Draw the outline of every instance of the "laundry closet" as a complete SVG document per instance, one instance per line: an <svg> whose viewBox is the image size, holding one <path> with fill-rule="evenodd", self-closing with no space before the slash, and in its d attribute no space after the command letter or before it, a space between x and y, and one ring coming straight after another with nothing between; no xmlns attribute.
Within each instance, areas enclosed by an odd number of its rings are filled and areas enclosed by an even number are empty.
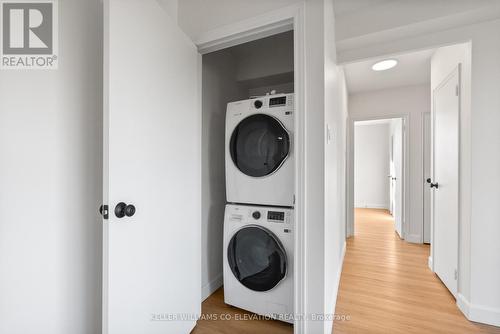
<svg viewBox="0 0 500 334"><path fill-rule="evenodd" d="M272 315L279 320L292 323L288 315L293 314L293 254L294 234L293 216L295 171L293 133L295 127L294 108L294 39L292 30L202 55L202 299L206 298L224 283L225 303L262 315ZM240 254L229 252L228 248L235 251L242 249ZM266 264L258 260L260 255Z"/></svg>

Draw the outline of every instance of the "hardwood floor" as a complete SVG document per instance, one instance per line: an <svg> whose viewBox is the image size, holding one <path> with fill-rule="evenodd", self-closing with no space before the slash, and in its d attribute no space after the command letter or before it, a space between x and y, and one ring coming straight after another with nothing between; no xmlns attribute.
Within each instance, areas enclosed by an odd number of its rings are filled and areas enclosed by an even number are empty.
<svg viewBox="0 0 500 334"><path fill-rule="evenodd" d="M223 289L221 288L203 302L202 307L202 314L206 318L198 321L197 325L191 333L194 334L258 334L262 333L277 334L289 334L293 333L293 326L289 324L279 321L259 319L260 320L244 320L246 317L251 317L255 314L224 304ZM222 315L230 320L210 320L210 316L215 314L220 317Z"/></svg>
<svg viewBox="0 0 500 334"><path fill-rule="evenodd" d="M356 235L347 241L347 249L343 267L336 309L336 314L350 316L350 321L335 321L334 326L334 333L480 333L500 333L500 328L469 322L457 308L453 297L435 275L426 267L430 246L413 244L402 241L394 231L392 218L385 210L357 209L355 215Z"/></svg>
<svg viewBox="0 0 500 334"><path fill-rule="evenodd" d="M334 322L334 333L361 333L365 334L410 333L500 333L500 328L469 322L457 308L453 297L435 275L427 268L427 260L430 246L413 244L402 241L394 232L392 218L385 210L359 209L356 212L356 236L348 240L335 314L349 316L349 320ZM199 321L192 334L286 334L293 334L293 326L282 322L263 320L237 320L236 317L252 316L251 313L223 304L223 290L220 289L203 302L202 313L207 318ZM228 315L230 320L210 320L209 316L214 315Z"/></svg>

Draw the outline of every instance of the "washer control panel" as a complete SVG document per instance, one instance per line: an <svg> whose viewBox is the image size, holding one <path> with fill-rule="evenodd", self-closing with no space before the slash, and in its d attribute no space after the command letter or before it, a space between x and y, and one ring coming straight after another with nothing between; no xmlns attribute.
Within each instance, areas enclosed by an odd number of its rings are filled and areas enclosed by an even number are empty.
<svg viewBox="0 0 500 334"><path fill-rule="evenodd" d="M276 224L277 223L286 225L293 224L293 209L287 208L256 206L251 206L232 204L228 204L226 207L225 219L230 222L245 224L264 223Z"/></svg>

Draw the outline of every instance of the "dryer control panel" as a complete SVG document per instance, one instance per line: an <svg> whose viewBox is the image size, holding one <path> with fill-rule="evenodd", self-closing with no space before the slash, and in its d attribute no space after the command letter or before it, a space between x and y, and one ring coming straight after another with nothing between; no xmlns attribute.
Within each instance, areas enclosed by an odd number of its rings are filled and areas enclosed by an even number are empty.
<svg viewBox="0 0 500 334"><path fill-rule="evenodd" d="M278 222L283 223L285 220L285 212L281 211L268 211L267 216L268 221Z"/></svg>
<svg viewBox="0 0 500 334"><path fill-rule="evenodd" d="M269 107L286 106L287 102L287 96L280 96L282 97L278 97L270 98L269 101Z"/></svg>

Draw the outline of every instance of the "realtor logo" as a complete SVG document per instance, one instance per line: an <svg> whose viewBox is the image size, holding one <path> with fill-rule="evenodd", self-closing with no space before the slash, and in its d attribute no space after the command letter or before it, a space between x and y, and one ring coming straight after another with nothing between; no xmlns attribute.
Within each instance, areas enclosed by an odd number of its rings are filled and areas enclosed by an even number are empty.
<svg viewBox="0 0 500 334"><path fill-rule="evenodd" d="M40 1L16 1L0 0L1 8L2 30L1 34L2 42L1 69L53 69L57 68L57 27L56 23L57 19L57 4L54 0Z"/></svg>

